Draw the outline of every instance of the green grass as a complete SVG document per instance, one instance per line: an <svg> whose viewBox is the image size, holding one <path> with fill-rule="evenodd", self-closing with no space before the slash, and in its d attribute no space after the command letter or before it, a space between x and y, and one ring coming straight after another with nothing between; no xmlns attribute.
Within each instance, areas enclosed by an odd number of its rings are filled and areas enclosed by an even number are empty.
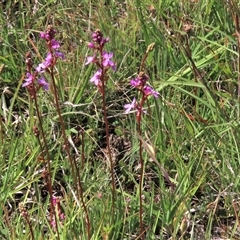
<svg viewBox="0 0 240 240"><path fill-rule="evenodd" d="M1 239L27 239L32 238L29 226L20 211L25 207L35 239L141 239L139 217L139 140L143 141L144 170L143 193L143 220L146 232L144 239L239 239L239 180L240 146L238 82L240 61L234 18L240 11L238 1L174 1L142 1L138 0L116 1L35 1L10 1L0 4L0 87L1 91L0 126L0 233ZM53 193L61 198L60 205L66 217L64 221L58 223L58 235L51 226L49 220L49 196L43 174L44 168L39 143L32 130L34 126L39 126L36 110L26 89L21 87L26 72L25 53L31 51L35 60L34 67L45 58L46 52L44 41L39 38L39 32L44 31L49 23L58 31L57 37L61 42L61 48L67 59L63 61L58 61L55 72L61 111L66 127L66 133L73 143L70 148L78 166L83 190L83 198L89 214L91 232L89 237L86 226L86 214L77 193L74 176L64 148L60 121L56 111L52 90L38 92L38 102L50 155ZM91 32L99 28L111 41L106 45L107 51L114 51L114 61L117 65L117 71L109 73L106 100L112 139L111 146L119 153L115 165L116 196L113 215L111 175L104 144L105 135L101 97L96 88L89 81L95 70L94 66L84 66L86 57L93 53L87 48L87 42L91 40ZM130 102L137 93L129 85L129 79L137 76L141 62L147 48L152 42L156 45L146 60L145 71L150 77L149 82L162 96L156 99L150 98L148 102L148 114L143 116L141 138L137 133L135 114L125 115L123 105ZM175 186L173 190L163 174L163 168Z"/></svg>

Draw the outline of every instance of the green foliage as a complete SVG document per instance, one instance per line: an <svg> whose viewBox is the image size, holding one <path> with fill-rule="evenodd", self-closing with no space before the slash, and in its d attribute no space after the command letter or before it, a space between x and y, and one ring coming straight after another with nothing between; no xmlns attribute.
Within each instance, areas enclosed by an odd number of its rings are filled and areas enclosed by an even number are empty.
<svg viewBox="0 0 240 240"><path fill-rule="evenodd" d="M67 219L58 224L59 237L49 223L49 198L43 176L44 168L39 143L32 130L39 122L27 91L21 87L26 69L24 57L27 51L31 51L35 59L34 66L41 62L46 53L44 42L39 39L39 32L43 31L51 23L57 31L66 60L58 62L55 75L60 101L60 105L71 147L72 153L76 157L84 190L83 195L89 214L91 225L91 239L139 239L139 204L138 187L139 183L138 156L139 139L136 130L135 114L124 115L123 105L130 102L137 93L130 88L129 80L137 75L142 59L149 45L155 42L155 47L146 60L145 71L150 77L149 83L162 95L159 99L149 99L147 112L142 123L143 138L146 143L144 149L143 218L146 230L145 239L199 239L213 239L221 227L222 240L239 238L238 225L239 205L238 201L239 185L240 146L238 81L240 64L234 17L240 11L235 1L204 0L200 1L142 1L138 0L116 1L45 1L3 1L0 10L0 86L1 92L0 107L0 165L1 169L0 182L0 239L27 239L31 236L29 227L21 212L20 205L24 206L28 212L35 239L88 239L86 227L86 216L80 200L77 196L70 164L63 147L60 121L57 115L51 89L47 92L39 91L38 102L51 159L53 194L61 197L61 207ZM109 36L111 42L107 45L108 51L114 52L114 60L117 64L117 72L109 74L107 89L107 105L111 132L113 139L119 139L116 145L112 144L115 150L121 145L115 165L117 192L114 214L111 209L111 181L109 165L104 143L104 125L100 98L95 87L88 81L94 73L93 67L84 65L86 58L89 54L87 46L92 30L101 29L105 36ZM163 173L164 168L175 188L170 186Z"/></svg>

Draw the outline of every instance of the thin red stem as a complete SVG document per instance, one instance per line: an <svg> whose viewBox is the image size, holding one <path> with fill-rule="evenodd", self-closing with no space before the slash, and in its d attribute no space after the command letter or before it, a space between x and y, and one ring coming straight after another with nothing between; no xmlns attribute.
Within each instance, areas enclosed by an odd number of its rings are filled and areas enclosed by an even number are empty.
<svg viewBox="0 0 240 240"><path fill-rule="evenodd" d="M32 83L33 89L33 93L34 103L36 107L37 114L39 122L40 129L42 136L43 142L47 157L47 166L46 166L48 170L47 173L47 184L50 197L50 222L52 222L53 218L53 214L56 220L56 214L54 210L54 207L52 199L53 197L52 181L51 170L51 163L49 151L46 139L43 128L42 119L38 106L38 103L34 83ZM56 223L56 228L58 239L60 239L58 228L58 226ZM41 141L39 141L40 147L42 152L43 152L43 148L41 144ZM44 162L45 164L45 161Z"/></svg>
<svg viewBox="0 0 240 240"><path fill-rule="evenodd" d="M106 135L106 141L108 153L110 165L111 176L112 188L112 210L114 213L115 195L115 186L114 173L114 169L112 156L110 144L109 135L109 125L107 117L106 103L105 94L105 84L103 79L102 82L102 95L103 107L104 119ZM104 73L102 77L104 78ZM114 214L111 215L114 216Z"/></svg>
<svg viewBox="0 0 240 240"><path fill-rule="evenodd" d="M142 154L143 149L142 146L142 142L143 141L139 140L139 149L140 165L140 169L139 186L139 217L140 223L141 239L144 240L145 238L144 232L143 217L143 208L142 197L142 193L144 174L144 162ZM137 119L137 130L140 137L141 135L141 120L143 107L144 101L144 96L143 96L141 101L140 104Z"/></svg>
<svg viewBox="0 0 240 240"><path fill-rule="evenodd" d="M66 134L65 130L65 126L63 118L61 113L57 91L56 85L53 72L53 66L50 73L53 85L54 94L56 107L57 111L60 121L60 123L62 127L62 131L64 143L64 146L68 156L72 170L72 171L74 178L75 183L78 196L81 200L86 216L87 223L88 239L90 240L91 238L90 234L91 228L89 216L88 211L86 205L84 201L83 193L83 189L82 184L80 178L79 168L77 166L75 159L73 159L70 153L70 150ZM74 168L75 167L77 176L77 180L76 178ZM79 189L78 187L79 185Z"/></svg>

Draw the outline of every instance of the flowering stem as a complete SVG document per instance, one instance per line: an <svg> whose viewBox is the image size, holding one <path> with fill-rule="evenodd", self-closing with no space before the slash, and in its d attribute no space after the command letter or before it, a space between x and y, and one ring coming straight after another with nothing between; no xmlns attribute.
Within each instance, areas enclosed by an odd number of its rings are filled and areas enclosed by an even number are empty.
<svg viewBox="0 0 240 240"><path fill-rule="evenodd" d="M103 56L103 46L100 46L99 53L100 51L101 60L100 64L102 73L100 78L102 85L102 103L104 118L105 127L106 135L106 141L108 154L110 165L111 176L112 190L112 217L114 217L114 213L115 197L115 186L114 173L114 169L112 155L110 144L109 131L109 125L107 115L106 105L105 88L105 72L106 74L105 68L103 64L104 59Z"/></svg>
<svg viewBox="0 0 240 240"><path fill-rule="evenodd" d="M80 178L79 169L75 160L76 159L73 159L71 155L65 130L65 126L61 112L59 104L59 102L56 85L54 77L53 68L54 67L51 67L50 74L51 76L54 93L55 102L57 111L60 121L60 123L62 127L62 131L64 143L64 147L67 153L70 163L72 170L73 175L76 186L77 193L79 198L81 199L82 205L84 209L86 216L87 223L88 239L90 240L90 230L91 228L88 211L84 201L82 184ZM74 168L75 166L77 177L77 181L76 178Z"/></svg>
<svg viewBox="0 0 240 240"><path fill-rule="evenodd" d="M109 125L107 117L106 102L106 93L105 91L107 79L106 73L110 68L114 71L116 70L116 66L114 62L110 59L114 56L112 52L109 53L104 51L103 52L104 46L109 40L109 38L104 38L102 33L98 28L96 31L92 33L92 41L88 45L89 48L94 49L94 53L93 56L91 56L87 57L87 61L85 65L88 65L89 63L93 63L99 68L92 78L91 77L90 82L93 82L97 87L102 96L102 105L106 136L106 142L108 154L108 160L110 164L111 177L112 187L112 217L114 217L115 194L115 188L114 171L114 167L111 149L110 143L109 130Z"/></svg>
<svg viewBox="0 0 240 240"><path fill-rule="evenodd" d="M113 162L111 149L110 145L109 134L109 126L107 116L106 104L105 93L105 88L104 79L102 82L102 95L103 107L104 119L105 125L106 137L106 141L108 153L110 165L111 176L112 188L112 211L114 212L115 196L115 188L114 171ZM104 78L104 75L102 75L102 78ZM114 216L114 214L113 212L112 216Z"/></svg>
<svg viewBox="0 0 240 240"><path fill-rule="evenodd" d="M50 197L50 222L52 222L53 218L53 214L56 220L56 213L54 210L54 206L52 202L53 194L52 186L51 167L51 163L49 151L46 139L43 128L42 120L40 112L38 107L38 103L37 99L36 92L34 84L32 84L33 88L33 95L34 103L36 107L37 114L39 122L40 129L42 136L45 152L46 150L47 160L46 169L48 169L46 178L47 182L47 185ZM58 228L58 226L56 223L56 230L58 238L59 240L60 238ZM43 152L43 148L40 140L38 135L38 141L40 145L41 151L42 152ZM45 159L44 162L45 163L46 163Z"/></svg>
<svg viewBox="0 0 240 240"><path fill-rule="evenodd" d="M144 72L140 72L137 77L137 78L131 80L130 83L132 86L139 90L141 94L141 99L139 103L136 99L135 97L132 102L132 103L123 105L126 110L125 109L125 113L129 113L132 108L136 110L137 130L140 139L141 137L142 133L141 132L141 125L142 113L145 113L144 109L143 111L143 106L148 97L152 95L156 98L160 95L156 92L152 87L147 84L148 77ZM139 138L139 150L140 166L139 187L139 201L140 207L139 211L140 229L141 233L140 234L141 239L145 240L145 232L143 222L143 209L142 196L142 192L144 177L144 170L143 149L142 142ZM147 51L143 61L142 62L142 66L140 67L143 67L147 55L151 48L149 47Z"/></svg>
<svg viewBox="0 0 240 240"><path fill-rule="evenodd" d="M23 207L21 203L20 204L19 209L20 207L21 214L25 219L29 227L31 235L32 240L36 239L34 237L33 229L31 223L29 219L29 216L27 210L26 211L25 207Z"/></svg>
<svg viewBox="0 0 240 240"><path fill-rule="evenodd" d="M142 154L143 150L142 146L142 142L143 141L139 140L139 149L140 165L140 169L139 186L139 213L140 227L140 231L141 239L144 240L144 234L143 217L143 212L142 195L142 191L144 176L144 163ZM140 109L139 114L137 117L137 130L139 135L141 136L141 123L142 111L144 100L144 98L142 98L142 100L140 103Z"/></svg>

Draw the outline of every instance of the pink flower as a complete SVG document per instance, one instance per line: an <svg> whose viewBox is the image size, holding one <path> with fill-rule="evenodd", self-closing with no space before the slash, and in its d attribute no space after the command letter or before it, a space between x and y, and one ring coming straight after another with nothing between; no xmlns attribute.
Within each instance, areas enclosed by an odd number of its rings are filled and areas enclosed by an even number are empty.
<svg viewBox="0 0 240 240"><path fill-rule="evenodd" d="M55 230L56 226L56 221L54 220L51 221L51 225Z"/></svg>
<svg viewBox="0 0 240 240"><path fill-rule="evenodd" d="M106 67L111 67L115 72L116 68L116 64L115 66L114 62L111 61L112 56L113 58L113 54L112 52L108 53L107 52L103 52L103 66Z"/></svg>
<svg viewBox="0 0 240 240"><path fill-rule="evenodd" d="M94 62L95 60L95 56L89 56L88 55L87 60L85 64L86 65L87 65Z"/></svg>
<svg viewBox="0 0 240 240"><path fill-rule="evenodd" d="M59 214L59 218L62 220L64 220L66 218L64 213L60 213L62 214Z"/></svg>
<svg viewBox="0 0 240 240"><path fill-rule="evenodd" d="M132 110L130 109L135 109L136 105L136 98L134 98L132 102L130 104L126 104L124 105L125 111L126 115L127 114Z"/></svg>
<svg viewBox="0 0 240 240"><path fill-rule="evenodd" d="M100 83L100 80L102 73L101 69L99 69L90 80L90 82L93 82L97 87Z"/></svg>
<svg viewBox="0 0 240 240"><path fill-rule="evenodd" d="M60 44L59 41L58 41L54 39L52 39L51 42L51 47L52 49L56 49L60 48Z"/></svg>
<svg viewBox="0 0 240 240"><path fill-rule="evenodd" d="M25 84L24 82L22 86L23 87L25 87L33 83L33 78L32 73L31 75L28 71L26 74Z"/></svg>
<svg viewBox="0 0 240 240"><path fill-rule="evenodd" d="M92 37L93 41L97 42L98 40L99 38L100 40L100 36L102 39L102 34L101 36L99 31L96 32L94 32L92 33Z"/></svg>
<svg viewBox="0 0 240 240"><path fill-rule="evenodd" d="M137 88L142 87L144 87L146 83L149 78L146 74L141 74L143 75L138 75L136 78L131 80L130 83L133 87Z"/></svg>
<svg viewBox="0 0 240 240"><path fill-rule="evenodd" d="M51 26L47 28L46 32L41 32L40 34L40 38L42 38L46 40L47 41L49 41L53 39L56 33L56 32L55 28L54 30Z"/></svg>
<svg viewBox="0 0 240 240"><path fill-rule="evenodd" d="M37 71L37 72L41 73L45 72L46 69L51 66L53 58L52 54L49 52L48 51L47 58L46 56L45 61L39 64L36 69Z"/></svg>
<svg viewBox="0 0 240 240"><path fill-rule="evenodd" d="M109 38L104 38L102 32L100 30L96 30L96 31L92 33L92 41L97 43L103 47L105 44L106 43L109 41Z"/></svg>
<svg viewBox="0 0 240 240"><path fill-rule="evenodd" d="M65 58L65 57L63 53L59 51L57 51L56 50L55 55L57 58L61 58L63 61Z"/></svg>
<svg viewBox="0 0 240 240"><path fill-rule="evenodd" d="M130 82L131 85L136 88L141 86L142 83L141 80L140 81L137 77L136 79L132 79Z"/></svg>
<svg viewBox="0 0 240 240"><path fill-rule="evenodd" d="M49 88L49 82L48 84L43 76L41 76L38 80L38 84L42 87L43 87L43 88L46 92Z"/></svg>
<svg viewBox="0 0 240 240"><path fill-rule="evenodd" d="M40 38L47 40L49 40L50 37L48 33L42 32L40 32Z"/></svg>
<svg viewBox="0 0 240 240"><path fill-rule="evenodd" d="M45 57L45 62L44 62L46 66L50 66L52 61L53 57L51 52L48 52L46 58Z"/></svg>
<svg viewBox="0 0 240 240"><path fill-rule="evenodd" d="M57 198L53 196L52 198L52 202L54 206L56 206L58 202L58 198Z"/></svg>
<svg viewBox="0 0 240 240"><path fill-rule="evenodd" d="M156 99L159 95L159 93L155 91L152 87L148 86L144 86L143 91L144 95L147 96L151 95L155 97Z"/></svg>
<svg viewBox="0 0 240 240"><path fill-rule="evenodd" d="M46 68L45 64L44 63L40 63L36 68L37 72L40 73L44 73Z"/></svg>
<svg viewBox="0 0 240 240"><path fill-rule="evenodd" d="M89 48L94 49L96 48L94 44L95 43L89 42L88 45Z"/></svg>
<svg viewBox="0 0 240 240"><path fill-rule="evenodd" d="M58 216L59 220L63 221L66 217L64 213L63 213L61 209L60 202L61 199L58 197L53 197L52 200L52 202L55 208L56 213ZM56 225L56 219L54 218L51 223L52 227L54 227L55 229Z"/></svg>

